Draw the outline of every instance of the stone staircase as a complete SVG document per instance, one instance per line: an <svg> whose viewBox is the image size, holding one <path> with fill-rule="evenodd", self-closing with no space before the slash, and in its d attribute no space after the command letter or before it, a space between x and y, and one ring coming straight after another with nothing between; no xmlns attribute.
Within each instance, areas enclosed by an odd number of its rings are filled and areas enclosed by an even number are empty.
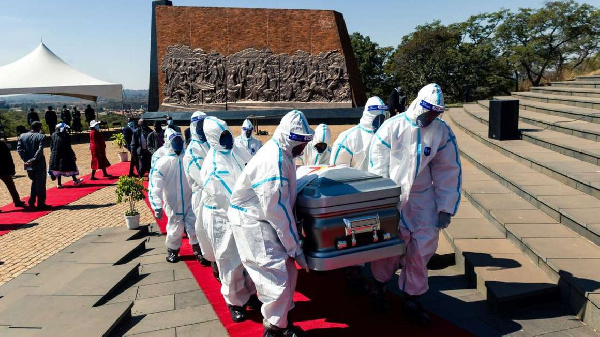
<svg viewBox="0 0 600 337"><path fill-rule="evenodd" d="M138 230L131 231L125 228L101 228L89 234L0 287L0 336L107 336L124 320L130 317L133 301L108 302L121 292L131 281L139 278L140 263L132 259L143 253L145 249L147 226L143 226Z"/></svg>
<svg viewBox="0 0 600 337"><path fill-rule="evenodd" d="M499 141L488 138L489 101L481 101L447 111L444 118L456 134L463 164L463 201L450 227L443 233L456 255L456 262L491 305L502 309L534 304L558 299L578 317L593 328L600 330L600 76L578 77L575 81L557 82L548 87L533 88L531 92L513 93L510 99L520 99L520 127L523 140ZM510 97L495 97L502 100Z"/></svg>

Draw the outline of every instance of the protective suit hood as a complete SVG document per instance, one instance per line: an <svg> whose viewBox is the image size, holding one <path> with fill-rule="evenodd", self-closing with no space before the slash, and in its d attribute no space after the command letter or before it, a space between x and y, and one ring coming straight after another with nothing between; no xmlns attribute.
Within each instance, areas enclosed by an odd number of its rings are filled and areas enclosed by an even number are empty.
<svg viewBox="0 0 600 337"><path fill-rule="evenodd" d="M406 112L406 115L414 125L417 118L421 115L430 111L444 113L444 98L440 86L434 83L430 83L422 88L419 92L417 97L410 105Z"/></svg>
<svg viewBox="0 0 600 337"><path fill-rule="evenodd" d="M247 140L251 138L253 137L246 137L246 133L245 133L244 129L253 129L253 125L249 119L246 119L243 123L241 131L241 136L243 140Z"/></svg>
<svg viewBox="0 0 600 337"><path fill-rule="evenodd" d="M206 117L206 113L199 111L197 111L192 114L191 119L190 128L190 132L193 140L201 141L200 137L196 131L197 123L202 119Z"/></svg>
<svg viewBox="0 0 600 337"><path fill-rule="evenodd" d="M163 145L164 149L165 147L166 152L172 152L171 142L170 141L173 137L178 136L182 137L181 136L181 135L172 129L168 128L165 131L165 141Z"/></svg>
<svg viewBox="0 0 600 337"><path fill-rule="evenodd" d="M227 152L232 151L227 149L222 145L220 143L220 138L221 134L225 131L229 131L231 134L231 131L226 122L217 118L213 117L206 117L204 124L204 129L205 135L209 144L211 148L221 152Z"/></svg>
<svg viewBox="0 0 600 337"><path fill-rule="evenodd" d="M310 142L313 138L314 131L310 129L309 125L303 113L298 110L292 110L285 115L281 120L273 135L272 139L278 142L279 146L288 156L292 157L292 148L301 144Z"/></svg>
<svg viewBox="0 0 600 337"><path fill-rule="evenodd" d="M310 144L313 148L316 144L321 143L325 143L329 146L331 142L331 132L329 127L325 124L320 124L316 127L313 139Z"/></svg>
<svg viewBox="0 0 600 337"><path fill-rule="evenodd" d="M360 125L364 128L371 131L373 130L373 122L376 117L380 115L385 115L387 111L387 107L383 101L378 96L373 96L368 99L363 111L363 114L360 120Z"/></svg>

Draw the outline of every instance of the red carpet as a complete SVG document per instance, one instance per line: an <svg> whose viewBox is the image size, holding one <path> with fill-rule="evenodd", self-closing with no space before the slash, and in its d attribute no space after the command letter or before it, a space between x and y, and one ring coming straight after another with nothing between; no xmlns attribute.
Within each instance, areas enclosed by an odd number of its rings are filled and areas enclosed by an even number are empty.
<svg viewBox="0 0 600 337"><path fill-rule="evenodd" d="M368 296L353 295L347 288L343 275L340 271L325 272L321 273L299 271L297 287L294 297L295 307L291 312L291 319L312 337L321 336L361 336L365 337L378 336L472 336L469 333L438 317L432 315L433 323L432 327L425 329L414 326L400 314L400 298L392 294L388 294L388 301L392 310L384 316L371 313ZM190 270L221 321L231 336L239 337L262 336L263 329L261 312L252 313L249 320L241 323L234 323L231 319L225 302L220 292L220 284L214 279L211 268L202 266L194 259L188 240L184 238L180 254ZM166 216L156 222L165 234ZM146 205L150 206L146 198Z"/></svg>
<svg viewBox="0 0 600 337"><path fill-rule="evenodd" d="M73 186L72 179L63 177L63 184L64 188L58 189L55 187L47 190L46 203L56 208L64 206L100 189L115 183L119 176L128 173L129 166L128 162L114 164L106 170L117 178L109 179L102 178L102 172L98 171L95 176L100 178L97 180L90 180L90 175L82 176L84 180L80 186ZM40 211L30 208L16 208L12 203L1 208L0 219L0 236L31 222L51 212L53 209ZM27 203L28 197L22 199Z"/></svg>

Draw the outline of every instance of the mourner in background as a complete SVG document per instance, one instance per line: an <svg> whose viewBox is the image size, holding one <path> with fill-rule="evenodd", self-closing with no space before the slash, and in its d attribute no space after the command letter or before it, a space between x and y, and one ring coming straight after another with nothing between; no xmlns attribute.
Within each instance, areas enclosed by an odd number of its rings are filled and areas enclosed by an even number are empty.
<svg viewBox="0 0 600 337"><path fill-rule="evenodd" d="M202 197L203 180L201 178L200 173L201 169L210 147L206 140L203 128L204 120L206 116L202 111L195 111L192 115L190 124L191 138L190 146L186 149L183 161L187 180L192 190L192 208L196 216L195 229L196 236L199 243L198 247L193 247L193 251L197 259L204 267L216 262L215 261L213 249L204 229L202 216L203 208L201 201ZM218 280L218 270L215 263L214 273Z"/></svg>
<svg viewBox="0 0 600 337"><path fill-rule="evenodd" d="M198 244L194 229L195 219L191 203L192 192L189 184L184 174L183 160L184 150L184 141L180 134L171 129L166 129L167 140L164 146L168 152L156 162L150 178L149 192L148 197L156 218L162 219L163 209L168 218L166 239L167 255L166 260L171 263L179 262L179 253L185 228L189 238L189 244L193 247Z"/></svg>
<svg viewBox="0 0 600 337"><path fill-rule="evenodd" d="M91 180L96 180L95 174L96 170L102 170L104 178L113 178L113 176L107 173L106 169L111 165L106 156L106 146L104 136L100 130L101 121L92 120L90 123L90 149L92 157L91 162Z"/></svg>
<svg viewBox="0 0 600 337"><path fill-rule="evenodd" d="M0 140L0 180L2 180L6 186L10 194L15 207L25 207L25 203L21 200L18 192L14 183L13 177L16 173L14 162L11 155L10 150L6 144L6 143Z"/></svg>
<svg viewBox="0 0 600 337"><path fill-rule="evenodd" d="M258 152L255 158L246 165L233 190L228 213L240 256L243 264L256 286L259 300L263 303L261 311L264 318L265 336L303 336L303 331L288 321L288 311L294 307L293 298L298 273L294 261L308 272L308 266L300 244L293 210L296 198L296 170L294 158L300 156L308 143L312 140L313 134L302 112L295 110L286 114L282 119L273 136Z"/></svg>
<svg viewBox="0 0 600 337"><path fill-rule="evenodd" d="M74 185L78 185L82 183L83 179L78 179L79 172L76 163L76 155L72 148L70 137L68 133L69 126L63 122L56 125L56 130L51 139L51 153L49 163L49 174L52 180L57 179L57 188L63 188L62 181L62 176L71 177Z"/></svg>
<svg viewBox="0 0 600 337"><path fill-rule="evenodd" d="M249 119L245 119L242 125L241 134L235 138L235 144L239 149L239 154L244 163L248 163L250 160L262 146L262 142L253 136L253 125Z"/></svg>
<svg viewBox="0 0 600 337"><path fill-rule="evenodd" d="M407 98L403 91L402 92L401 86L393 89L388 101L388 110L391 118L392 117L405 111L407 102Z"/></svg>
<svg viewBox="0 0 600 337"><path fill-rule="evenodd" d="M379 97L374 96L368 99L366 104L359 124L341 133L340 134L332 147L330 165L336 165L345 164L351 167L366 171L368 168L368 151L371 139L379 127L384 121L387 108Z"/></svg>
<svg viewBox="0 0 600 337"><path fill-rule="evenodd" d="M139 177L143 177L146 173L150 171L151 161L151 155L148 146L147 139L149 135L152 131L146 124L145 119L138 119L138 126L133 133L131 143L131 152L136 154L138 159L138 163L137 170Z"/></svg>
<svg viewBox="0 0 600 337"><path fill-rule="evenodd" d="M45 157L43 151L43 147L45 136L41 134L42 124L38 121L34 121L29 132L24 133L19 136L17 146L17 151L22 159L29 178L32 182L28 203L30 207L34 207L37 200L37 208L42 209L47 209L51 207L46 204L46 178L47 174Z"/></svg>
<svg viewBox="0 0 600 337"><path fill-rule="evenodd" d="M132 151L131 144L134 134L136 130L135 123L134 119L130 117L128 119L126 127L124 127L122 133L124 137L126 142L125 146L130 153L131 157L129 168L129 177L134 177L134 167L137 171L139 161L136 151Z"/></svg>
<svg viewBox="0 0 600 337"><path fill-rule="evenodd" d="M254 309L260 309L261 304L255 294L256 290L253 282L244 270L228 218L227 211L229 207L231 192L244 167L242 162L233 153L234 139L230 129L225 122L213 117L207 117L204 122L204 130L210 149L201 170L201 179L204 183L202 194L203 211L202 216L205 230L212 246L219 272L221 284L221 293L227 304L233 322L240 322L246 319L246 305Z"/></svg>
<svg viewBox="0 0 600 337"><path fill-rule="evenodd" d="M55 130L56 124L58 124L58 120L56 112L54 111L52 106L48 106L48 110L45 113L45 121L49 129L49 132L51 136L53 134Z"/></svg>
<svg viewBox="0 0 600 337"><path fill-rule="evenodd" d="M461 196L461 165L455 136L448 125L438 117L444 110L443 90L436 84L428 84L420 90L418 96L412 103L404 115L399 115L384 123L373 139L371 148L369 172L394 180L401 188L401 223L399 227L402 238L406 244L406 254L373 262L371 266L374 278L371 289L373 304L376 310L385 310L384 290L386 284L393 276L401 262L402 270L398 280L398 287L405 294L404 311L410 319L419 324L425 326L429 324L430 320L417 299L428 290L427 263L437 249L440 229L446 228L449 224L452 216L457 212Z"/></svg>
<svg viewBox="0 0 600 337"><path fill-rule="evenodd" d="M307 146L303 155L298 158L299 165L329 165L331 154L331 147L329 146L331 142L331 132L329 126L325 124L320 124L316 127L313 139Z"/></svg>
<svg viewBox="0 0 600 337"><path fill-rule="evenodd" d="M162 123L159 119L154 122L154 130L148 135L147 139L148 149L151 155L152 155L163 145L164 141L164 131L162 128Z"/></svg>
<svg viewBox="0 0 600 337"><path fill-rule="evenodd" d="M36 113L34 108L30 108L30 112L27 115L27 122L29 126L32 126L32 123L35 121L39 121L39 115Z"/></svg>

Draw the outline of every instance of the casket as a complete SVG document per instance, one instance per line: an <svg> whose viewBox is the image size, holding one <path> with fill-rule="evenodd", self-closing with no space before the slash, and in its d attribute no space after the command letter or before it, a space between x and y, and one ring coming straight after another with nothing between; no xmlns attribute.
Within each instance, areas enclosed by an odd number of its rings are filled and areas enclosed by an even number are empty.
<svg viewBox="0 0 600 337"><path fill-rule="evenodd" d="M309 183L299 192L296 202L296 217L303 242L303 249L310 269L321 271L331 270L364 263L405 253L405 245L399 236L399 213L397 209L401 189L392 180L370 173L352 168L340 168L325 171Z"/></svg>

